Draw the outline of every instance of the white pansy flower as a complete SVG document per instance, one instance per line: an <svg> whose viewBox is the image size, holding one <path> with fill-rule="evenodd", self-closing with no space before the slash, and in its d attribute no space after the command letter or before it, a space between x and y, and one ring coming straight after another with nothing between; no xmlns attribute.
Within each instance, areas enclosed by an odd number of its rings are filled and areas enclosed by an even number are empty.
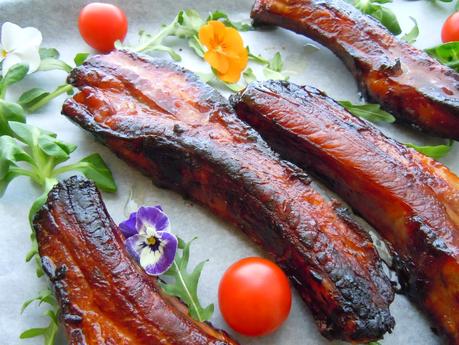
<svg viewBox="0 0 459 345"><path fill-rule="evenodd" d="M4 77L8 70L14 65L20 63L27 64L29 68L28 73L32 73L38 69L40 65L40 61L39 48L42 41L42 34L38 29L31 27L22 28L19 26L10 22L5 22L2 26L1 33L0 56L0 61L2 61L2 73Z"/></svg>

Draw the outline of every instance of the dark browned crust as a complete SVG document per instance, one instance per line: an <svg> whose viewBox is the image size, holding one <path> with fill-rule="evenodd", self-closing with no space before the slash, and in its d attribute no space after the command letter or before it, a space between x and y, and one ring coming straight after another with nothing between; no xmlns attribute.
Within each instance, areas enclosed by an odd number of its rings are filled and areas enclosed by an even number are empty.
<svg viewBox="0 0 459 345"><path fill-rule="evenodd" d="M319 176L371 224L375 227L388 242L396 255L395 266L405 291L433 320L436 326L449 336L453 344L459 341L459 178L441 164L387 137L367 122L353 116L338 104L317 89L284 82L251 83L246 89L231 99L239 117L254 127L283 157L296 163Z"/></svg>
<svg viewBox="0 0 459 345"><path fill-rule="evenodd" d="M278 159L256 132L239 120L225 99L191 73L171 63L158 61L131 53L118 51L105 56L95 56L71 73L69 81L82 90L64 103L63 114L92 133L121 157L151 177L156 185L174 190L206 206L215 214L235 224L273 256L296 284L300 294L311 310L322 333L325 337L364 342L379 338L395 324L388 307L393 298L393 290L382 269L380 260L369 238L354 223L343 221L330 204L315 191L303 171Z"/></svg>
<svg viewBox="0 0 459 345"><path fill-rule="evenodd" d="M78 177L72 177L55 186L49 194L47 202L38 213L34 220L34 226L37 236L43 267L52 284L61 308L60 317L64 325L70 345L196 345L238 345L223 331L214 329L210 324L194 322L186 313L186 308L177 299L165 295L158 286L156 278L147 275L131 258L125 249L122 234L109 215L99 193L93 183Z"/></svg>
<svg viewBox="0 0 459 345"><path fill-rule="evenodd" d="M433 134L459 140L459 74L428 56L426 53L397 38L378 22L371 17L363 14L351 5L339 0L256 0L251 15L256 23L264 23L277 25L314 39L333 51L337 56L341 58L357 80L361 91L369 100L377 102L400 119Z"/></svg>

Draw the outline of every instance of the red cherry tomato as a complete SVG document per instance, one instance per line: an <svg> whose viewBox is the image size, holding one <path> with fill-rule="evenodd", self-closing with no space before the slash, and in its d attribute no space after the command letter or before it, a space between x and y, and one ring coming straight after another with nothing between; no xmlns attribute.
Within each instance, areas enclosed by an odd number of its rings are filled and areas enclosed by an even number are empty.
<svg viewBox="0 0 459 345"><path fill-rule="evenodd" d="M219 285L219 305L221 313L229 326L239 333L250 336L261 336L274 332L287 319L291 306L291 291L288 279L284 273L275 263L262 258L250 257L241 260L232 265L224 274Z"/></svg>
<svg viewBox="0 0 459 345"><path fill-rule="evenodd" d="M110 4L93 2L87 5L81 10L78 22L80 34L88 45L101 52L110 52L114 47L115 41L124 39L126 35L128 25L125 13L119 8Z"/></svg>
<svg viewBox="0 0 459 345"><path fill-rule="evenodd" d="M442 28L441 35L442 40L444 43L454 41L459 41L459 12L455 12L447 18Z"/></svg>

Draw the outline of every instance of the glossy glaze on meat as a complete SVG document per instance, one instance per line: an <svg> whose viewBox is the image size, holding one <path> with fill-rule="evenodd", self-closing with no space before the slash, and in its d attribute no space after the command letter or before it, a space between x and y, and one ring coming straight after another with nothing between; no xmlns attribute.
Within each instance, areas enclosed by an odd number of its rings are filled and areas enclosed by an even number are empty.
<svg viewBox="0 0 459 345"><path fill-rule="evenodd" d="M459 74L428 56L426 53L397 38L372 17L362 14L359 10L341 0L256 0L251 14L256 23L265 23L277 25L307 36L319 42L331 50L342 59L357 80L361 90L368 99L379 103L387 110L391 111L400 119L433 134L459 140Z"/></svg>
<svg viewBox="0 0 459 345"><path fill-rule="evenodd" d="M320 330L325 337L364 342L379 338L394 325L388 307L393 298L392 288L381 268L380 260L369 238L349 219L344 211L335 212L334 206L313 189L307 176L296 167L280 161L255 131L239 120L225 99L191 73L173 64L121 51L104 56L95 56L71 73L69 81L82 91L64 103L63 113L72 120L95 135L122 158L151 177L156 185L174 190L206 206L215 214L235 224L253 240L271 254L296 284L302 297L313 313Z"/></svg>
<svg viewBox="0 0 459 345"><path fill-rule="evenodd" d="M231 99L239 117L254 127L283 157L292 161L321 177L376 229L389 243L397 255L396 267L403 286L412 299L416 301L445 333L449 335L453 343L459 342L459 178L441 164L385 136L369 123L353 116L338 104L316 89L283 82L253 83Z"/></svg>
<svg viewBox="0 0 459 345"><path fill-rule="evenodd" d="M122 234L109 215L99 193L93 183L79 177L72 177L55 186L49 194L47 203L39 212L34 221L43 267L50 279L61 307L61 319L64 324L70 345L238 345L225 332L214 329L209 323L199 323L193 320L187 315L185 306L174 298L164 294L157 284L156 278L146 274L140 266L132 260L125 248Z"/></svg>

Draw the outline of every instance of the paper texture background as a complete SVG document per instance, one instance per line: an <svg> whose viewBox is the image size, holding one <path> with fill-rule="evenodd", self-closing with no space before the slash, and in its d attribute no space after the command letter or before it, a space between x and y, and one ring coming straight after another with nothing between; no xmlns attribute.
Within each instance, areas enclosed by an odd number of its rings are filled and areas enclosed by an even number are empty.
<svg viewBox="0 0 459 345"><path fill-rule="evenodd" d="M94 141L92 137L60 115L63 97L54 101L36 114L29 116L28 122L56 132L61 139L77 144L79 149L71 156L75 159L93 152L99 152L110 165L119 187L117 194L105 194L105 202L115 221L121 221L125 216L127 199L132 190L134 201L129 203L128 208L143 204L161 204L172 220L173 231L186 240L199 236L192 248L192 262L210 259L204 270L200 285L200 295L205 303L216 303L218 283L223 271L232 263L240 258L252 255L263 255L263 252L250 243L237 229L219 220L203 208L184 200L177 194L154 187L148 179L118 159L107 149ZM27 214L30 206L39 191L24 179L18 179L11 184L0 205L0 345L33 344L43 344L40 338L22 341L18 339L19 334L27 328L45 326L46 318L41 315L44 309L33 306L21 316L19 312L23 302L45 287L48 282L35 278L34 265L25 263L24 258L30 246ZM252 51L269 57L279 50L285 59L285 68L292 72L291 81L312 84L337 99L358 100L356 84L344 65L325 48L314 49L305 45L314 42L279 29L273 31L244 33L244 38ZM80 38L77 27L77 15L84 2L67 0L0 1L0 24L9 21L25 26L33 26L42 31L44 39L43 47L57 47L65 61L71 61L76 52L91 51ZM211 10L222 9L233 18L248 20L251 0L215 1L186 0L164 1L117 1L127 14L130 26L127 41L136 41L139 28L155 33L161 24L169 23L180 9L193 8L205 16ZM243 344L259 345L330 344L318 332L309 312L295 292L293 306L289 319L281 329L273 335L256 339L235 336ZM444 19L452 10L452 6L426 1L420 2L396 1L389 6L395 9L404 31L409 31L412 25L409 16L416 18L419 24L421 33L416 46L422 48L440 43L440 29ZM406 344L428 345L441 343L421 314L403 296L397 296L391 308L397 324L393 333L386 336L382 344ZM64 72L47 73L46 80L39 74L32 76L9 94L13 100L23 91L33 86L51 90L65 80ZM405 142L426 143L441 143L398 125L386 125L381 128L391 136ZM207 66L183 49L184 65L195 70L206 71ZM459 173L459 144L443 162ZM216 304L216 311L212 320L215 325L230 331L222 320Z"/></svg>

